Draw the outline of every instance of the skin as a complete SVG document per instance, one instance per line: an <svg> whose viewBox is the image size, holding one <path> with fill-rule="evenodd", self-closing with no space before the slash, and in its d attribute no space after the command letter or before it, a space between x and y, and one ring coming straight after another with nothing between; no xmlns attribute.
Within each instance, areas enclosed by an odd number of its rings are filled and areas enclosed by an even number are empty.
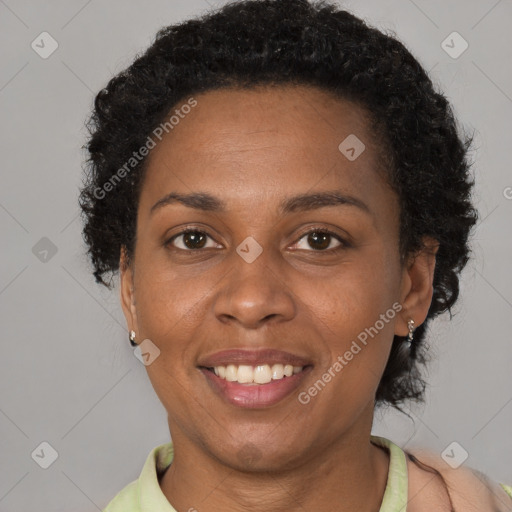
<svg viewBox="0 0 512 512"><path fill-rule="evenodd" d="M134 257L129 263L121 251L121 300L128 327L136 332L138 342L148 338L160 349L160 356L145 369L167 413L176 456L160 482L163 493L177 510L247 510L271 512L297 510L378 511L386 484L389 462L388 453L370 442L375 393L387 361L394 335L406 336L408 319L413 318L417 327L425 320L431 301L436 248L433 240L424 239L429 246L401 265L398 249L398 198L379 171L380 153L361 108L313 87L282 87L245 90L227 89L195 95L198 104L151 152L138 206L137 241ZM309 358L314 367L298 391L306 390L348 350L353 340L398 302L404 308L306 405L299 403L295 392L274 406L252 411L231 405L213 393L197 366L199 358L229 348L276 348ZM367 204L369 212L349 204L280 215L279 202L297 194L338 190ZM228 205L224 212L199 211L175 202L150 213L151 207L169 192L189 193L202 191L216 196ZM329 228L351 244L335 253L329 250L341 245L333 236L323 253L303 232ZM207 234L204 249L188 249L183 236L165 245L180 227L190 226ZM349 161L337 147L351 133L365 143L366 149L355 161ZM264 250L254 262L248 264L235 250L250 235ZM250 449L258 455L251 460L242 456Z"/></svg>
<svg viewBox="0 0 512 512"><path fill-rule="evenodd" d="M439 471L450 490L450 494L453 510L450 506L446 488L440 477L432 473L421 469L415 464L407 459L408 481L408 502L407 511L416 512L427 512L435 510L474 512L501 512L512 511L512 501L499 484L473 468L462 466L455 469L448 466L438 454L418 448L413 448L406 451L413 454L422 462Z"/></svg>

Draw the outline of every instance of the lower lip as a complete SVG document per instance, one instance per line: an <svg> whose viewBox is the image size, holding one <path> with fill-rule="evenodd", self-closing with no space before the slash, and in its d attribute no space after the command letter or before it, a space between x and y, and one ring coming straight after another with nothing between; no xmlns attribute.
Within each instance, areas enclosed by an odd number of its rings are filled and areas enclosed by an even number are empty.
<svg viewBox="0 0 512 512"><path fill-rule="evenodd" d="M279 402L296 390L306 375L313 367L307 366L301 372L279 380L274 380L266 384L257 384L253 385L243 384L236 382L230 382L215 375L215 373L204 368L199 368L205 376L210 387L225 400L234 405L245 408L261 408L271 406Z"/></svg>

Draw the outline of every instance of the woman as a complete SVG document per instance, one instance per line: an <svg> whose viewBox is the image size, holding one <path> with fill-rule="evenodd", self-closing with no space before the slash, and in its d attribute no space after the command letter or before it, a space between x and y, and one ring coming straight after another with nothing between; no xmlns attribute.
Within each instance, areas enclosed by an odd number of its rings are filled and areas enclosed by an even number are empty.
<svg viewBox="0 0 512 512"><path fill-rule="evenodd" d="M229 5L205 17L162 29L151 47L97 95L90 127L88 176L80 197L85 219L84 233L97 282L110 286L104 276L120 271L121 299L131 340L146 367L151 383L167 411L172 442L153 449L138 479L121 491L106 508L105 512L222 510L422 511L512 510L512 489L468 468L453 469L429 454L407 454L387 438L371 435L374 409L385 404L399 408L405 400L422 400L425 386L419 370L425 359L425 329L431 319L452 307L458 296L458 276L468 259L468 236L478 217L470 199L472 186L467 159L470 138L459 136L450 106L403 44L332 5L298 0L247 0Z"/></svg>

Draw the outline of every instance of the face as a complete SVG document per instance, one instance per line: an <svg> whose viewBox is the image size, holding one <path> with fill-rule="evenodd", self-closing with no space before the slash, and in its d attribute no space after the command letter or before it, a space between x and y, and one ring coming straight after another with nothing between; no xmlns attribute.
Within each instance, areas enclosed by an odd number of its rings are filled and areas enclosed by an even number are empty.
<svg viewBox="0 0 512 512"><path fill-rule="evenodd" d="M399 216L397 197L378 170L379 155L361 109L315 88L284 87L247 90L224 89L195 96L197 104L151 151L138 207L136 250L131 265L122 271L121 296L129 328L136 330L138 343L148 338L161 352L146 368L154 389L168 412L173 442L195 446L198 451L235 468L278 468L301 463L344 437L370 433L375 393L386 364L394 334L406 335L405 317L397 311L409 302L409 314L416 306L411 266L402 268L398 250ZM163 200L170 194L204 194L201 199ZM296 367L294 374L282 377L287 365ZM355 145L354 134L366 147ZM350 136L348 149L340 143Z"/></svg>

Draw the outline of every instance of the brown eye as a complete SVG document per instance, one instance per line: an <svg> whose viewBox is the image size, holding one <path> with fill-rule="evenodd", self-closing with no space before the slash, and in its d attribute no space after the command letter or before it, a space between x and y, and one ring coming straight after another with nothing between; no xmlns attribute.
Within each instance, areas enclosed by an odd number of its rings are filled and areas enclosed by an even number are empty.
<svg viewBox="0 0 512 512"><path fill-rule="evenodd" d="M338 235L326 230L316 229L304 234L299 241L297 249L306 249L311 248L315 251L326 252L334 251L347 245ZM299 245L304 238L308 247L300 247ZM333 241L337 241L339 243L333 247L331 245Z"/></svg>
<svg viewBox="0 0 512 512"><path fill-rule="evenodd" d="M189 230L182 231L182 232L174 236L165 243L168 244L173 244L179 249L186 250L195 250L204 248L208 238L211 238L206 233L198 230ZM180 239L181 245L177 244L174 244L174 242Z"/></svg>
<svg viewBox="0 0 512 512"><path fill-rule="evenodd" d="M315 249L320 250L326 249L329 247L331 239L331 234L314 232L309 234L307 240L311 247Z"/></svg>

